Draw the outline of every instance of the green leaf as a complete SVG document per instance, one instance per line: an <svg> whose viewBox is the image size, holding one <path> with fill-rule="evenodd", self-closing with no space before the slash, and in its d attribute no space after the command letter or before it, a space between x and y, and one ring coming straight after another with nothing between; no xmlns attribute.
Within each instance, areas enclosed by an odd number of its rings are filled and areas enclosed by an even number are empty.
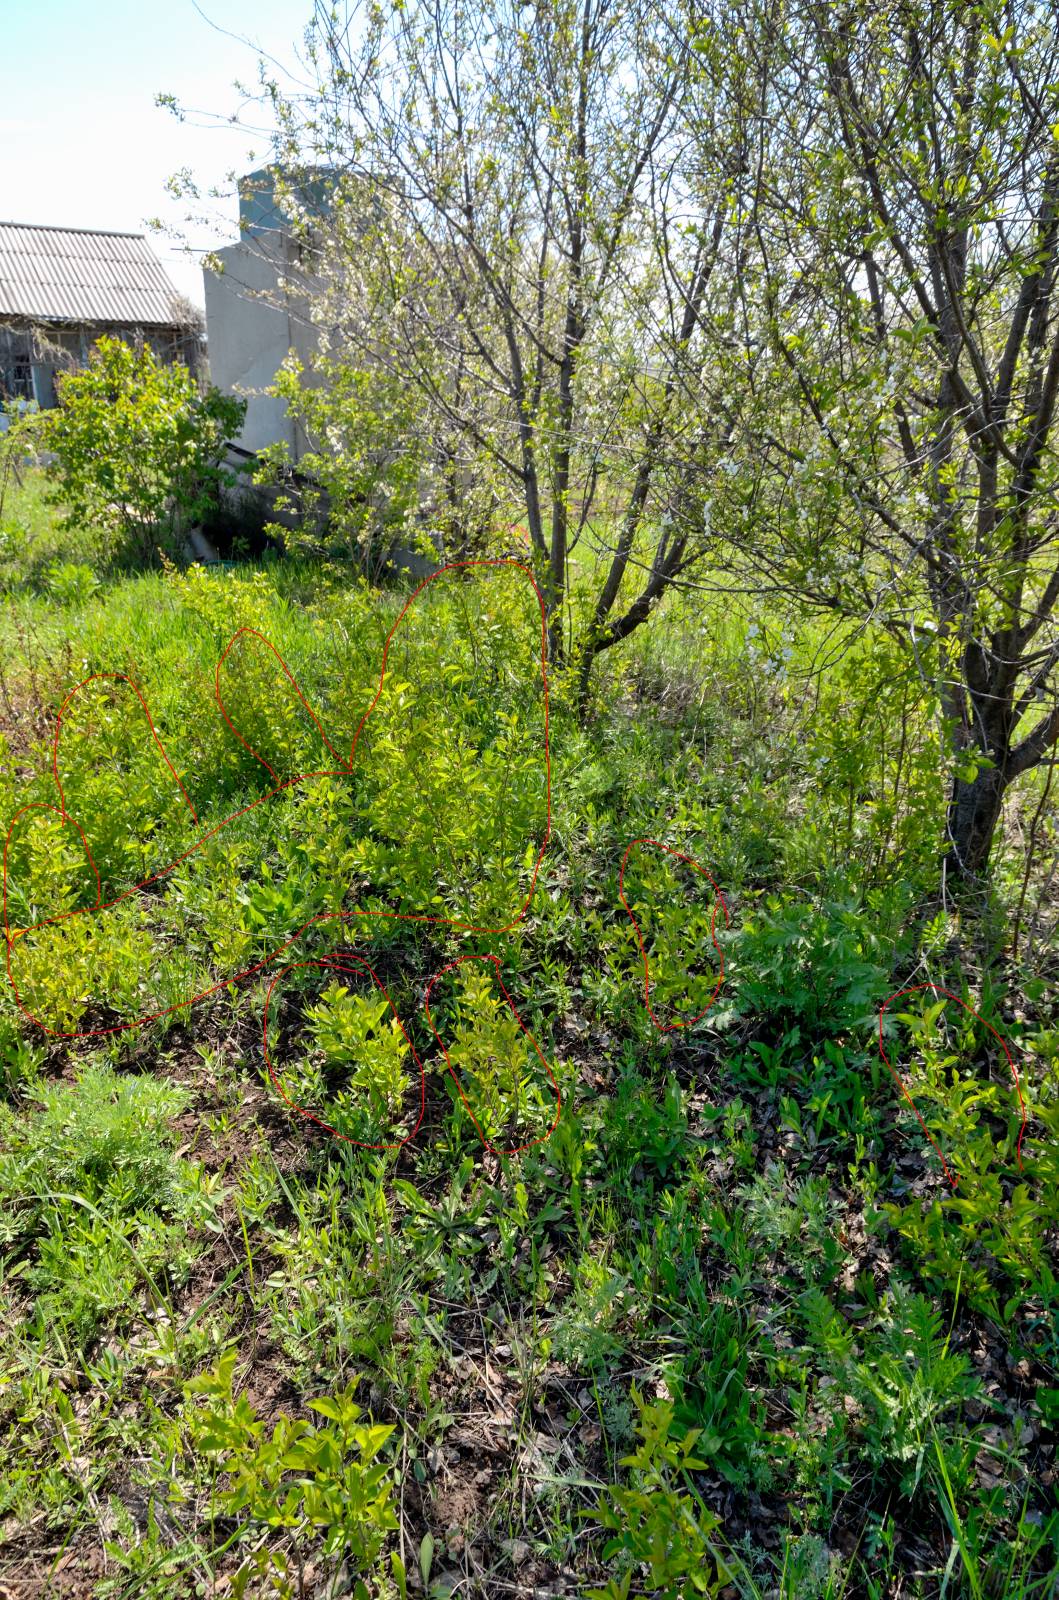
<svg viewBox="0 0 1059 1600"><path fill-rule="evenodd" d="M1042 1413L1052 1425L1059 1424L1059 1389L1053 1388L1037 1388L1035 1395L1036 1404Z"/></svg>
<svg viewBox="0 0 1059 1600"><path fill-rule="evenodd" d="M432 1536L428 1531L424 1536L420 1546L419 1555L419 1568L424 1586L428 1585L432 1566L434 1550L434 1541Z"/></svg>

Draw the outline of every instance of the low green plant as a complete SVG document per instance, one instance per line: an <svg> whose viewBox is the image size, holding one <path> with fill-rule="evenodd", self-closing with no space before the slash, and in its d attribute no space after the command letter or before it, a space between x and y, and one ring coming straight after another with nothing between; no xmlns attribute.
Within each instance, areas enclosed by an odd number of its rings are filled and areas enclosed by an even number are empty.
<svg viewBox="0 0 1059 1600"><path fill-rule="evenodd" d="M673 1402L664 1399L648 1403L634 1385L631 1392L638 1414L636 1429L640 1441L634 1453L622 1458L621 1464L629 1469L628 1485L608 1487L591 1515L611 1536L603 1546L603 1557L610 1562L620 1557L621 1575L610 1579L604 1588L586 1591L586 1600L628 1600L636 1571L647 1573L636 1589L659 1600L685 1600L694 1595L716 1596L733 1575L710 1539L721 1522L704 1504L690 1476L706 1464L695 1455L697 1430L686 1431L680 1439L673 1434Z"/></svg>
<svg viewBox="0 0 1059 1600"><path fill-rule="evenodd" d="M87 913L51 922L25 933L15 943L10 967L23 1005L45 1028L74 1035L91 1003L110 1007L129 1021L136 1020L152 997L143 974L159 977L156 943L145 923L148 915L144 907L131 899L101 914Z"/></svg>
<svg viewBox="0 0 1059 1600"><path fill-rule="evenodd" d="M134 1313L141 1292L156 1306L164 1302L163 1271L178 1279L185 1277L197 1252L193 1223L210 1215L215 1201L200 1188L197 1169L173 1156L168 1120L187 1103L185 1090L150 1078L117 1076L109 1066L92 1063L75 1083L40 1084L34 1094L42 1103L40 1110L0 1108L0 1240L7 1249L11 1276L20 1275L34 1298L32 1322L45 1337L60 1336L64 1328L86 1342L103 1322Z"/></svg>
<svg viewBox="0 0 1059 1600"><path fill-rule="evenodd" d="M623 890L649 963L651 1007L660 1021L688 1023L708 1008L720 985L721 965L712 937L716 923L722 931L726 925L723 909L713 904L715 892L709 880L669 853L645 843L637 846L629 856ZM642 957L635 930L629 922L626 935L631 978L643 994Z"/></svg>
<svg viewBox="0 0 1059 1600"><path fill-rule="evenodd" d="M833 1036L852 1028L869 1028L875 1020L878 1001L885 997L888 968L885 952L870 920L852 900L810 902L786 901L770 894L763 905L747 915L732 943L731 979L742 1014L784 1029L798 1028L802 1038Z"/></svg>
<svg viewBox="0 0 1059 1600"><path fill-rule="evenodd" d="M554 1355L580 1372L593 1373L612 1365L624 1346L624 1341L617 1330L620 1321L632 1306L632 1289L628 1277L615 1267L589 1256L582 1256L574 1266L572 1292L552 1323L549 1334Z"/></svg>
<svg viewBox="0 0 1059 1600"><path fill-rule="evenodd" d="M1047 1079L1031 1111L1040 1135L1023 1138L1021 1173L1017 1164L1022 1111L1010 1083L989 1078L981 1064L959 1071L971 1051L944 1047L931 1032L940 1008L932 1006L925 1017L905 1019L919 1026L915 1099L929 1125L933 1125L958 1182L954 1191L925 1205L922 1200L884 1204L882 1211L906 1242L920 1274L936 1288L962 1293L968 1303L1006 1326L1017 1320L1044 1357L1053 1362L1059 1354L1056 1317L1059 1306L1059 1281L1046 1244L1059 1216L1059 1102Z"/></svg>
<svg viewBox="0 0 1059 1600"><path fill-rule="evenodd" d="M447 1081L457 1125L467 1118L461 1095L484 1138L496 1148L511 1149L541 1137L548 1131L556 1111L555 1092L531 1042L508 1002L495 992L496 977L490 963L471 961L462 966L456 1028L447 1052L452 1070Z"/></svg>
<svg viewBox="0 0 1059 1600"><path fill-rule="evenodd" d="M167 1122L188 1103L186 1089L149 1076L120 1077L108 1066L88 1063L75 1083L63 1081L39 1085L40 1110L17 1113L0 1106L4 1146L0 1153L0 1215L9 1219L0 1225L12 1235L11 1207L46 1190L73 1190L86 1200L125 1207L130 1203L161 1208L173 1203L178 1193L182 1169L174 1161Z"/></svg>
<svg viewBox="0 0 1059 1600"><path fill-rule="evenodd" d="M895 1289L869 1327L861 1333L862 1347L858 1352L853 1331L823 1293L813 1287L800 1298L811 1343L824 1359L827 1372L855 1405L859 1417L852 1430L873 1470L893 1469L902 1493L911 1498L923 1482L936 1483L934 1441L939 1439L948 1475L961 1494L969 1483L978 1442L961 1422L965 1403L983 1398L984 1390L965 1355L950 1353L940 1310L927 1299L903 1286Z"/></svg>
<svg viewBox="0 0 1059 1600"><path fill-rule="evenodd" d="M26 1038L13 1017L0 1008L0 1096L13 1103L31 1087L45 1058L45 1049L37 1042Z"/></svg>
<svg viewBox="0 0 1059 1600"><path fill-rule="evenodd" d="M320 1057L323 1086L334 1093L328 1098L329 1120L338 1131L362 1143L377 1143L391 1138L402 1113L411 1078L408 1070L409 1044L386 996L374 993L369 997L352 993L346 985L335 980L326 987L317 1002L306 1010L311 1038Z"/></svg>
<svg viewBox="0 0 1059 1600"><path fill-rule="evenodd" d="M610 1170L617 1183L665 1184L686 1159L689 1151L688 1122L683 1093L675 1079L668 1079L661 1093L638 1076L630 1074L621 1076L603 1111L603 1137Z"/></svg>
<svg viewBox="0 0 1059 1600"><path fill-rule="evenodd" d="M48 594L61 605L68 606L84 605L98 589L99 581L92 568L82 563L63 561L53 561L44 569L43 582Z"/></svg>
<svg viewBox="0 0 1059 1600"><path fill-rule="evenodd" d="M188 1437L192 1450L227 1480L212 1499L215 1511L239 1520L241 1533L286 1532L296 1545L312 1536L324 1557L342 1557L353 1580L349 1593L357 1600L372 1600L368 1578L375 1572L388 1535L397 1529L391 1465L385 1454L394 1426L373 1424L353 1398L360 1381L355 1375L336 1396L311 1400L308 1407L326 1420L317 1424L280 1413L270 1432L243 1394L233 1394L235 1351L227 1351L214 1366L185 1385L189 1398L199 1400L188 1417ZM241 1595L252 1572L245 1566ZM394 1557L393 1573L402 1569Z"/></svg>
<svg viewBox="0 0 1059 1600"><path fill-rule="evenodd" d="M793 1283L799 1279L826 1287L837 1274L843 1261L843 1249L837 1238L838 1226L837 1210L825 1177L810 1177L798 1183L788 1193L778 1172L771 1170L757 1176L740 1193L745 1205L747 1223L762 1259L771 1264L774 1271L782 1264L783 1281Z"/></svg>

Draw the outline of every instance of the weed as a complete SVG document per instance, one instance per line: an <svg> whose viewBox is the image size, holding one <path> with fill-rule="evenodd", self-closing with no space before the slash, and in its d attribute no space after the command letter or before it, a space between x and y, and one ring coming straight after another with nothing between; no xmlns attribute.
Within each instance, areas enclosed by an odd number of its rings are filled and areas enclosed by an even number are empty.
<svg viewBox="0 0 1059 1600"><path fill-rule="evenodd" d="M351 1592L358 1600L369 1600L372 1591L365 1579L376 1567L388 1534L397 1528L388 1463L381 1457L395 1429L361 1421L363 1410L353 1399L360 1380L356 1376L334 1397L311 1400L308 1405L326 1421L316 1425L280 1414L270 1434L245 1397L233 1393L235 1354L229 1350L213 1368L188 1382L187 1395L201 1399L188 1416L188 1441L197 1456L209 1462L228 1482L213 1495L212 1512L239 1519L238 1532L228 1542L240 1542L261 1532L287 1530L296 1543L319 1530L324 1557L341 1555L355 1579ZM262 1576L262 1568L251 1559L241 1567L235 1593L243 1594L251 1574Z"/></svg>

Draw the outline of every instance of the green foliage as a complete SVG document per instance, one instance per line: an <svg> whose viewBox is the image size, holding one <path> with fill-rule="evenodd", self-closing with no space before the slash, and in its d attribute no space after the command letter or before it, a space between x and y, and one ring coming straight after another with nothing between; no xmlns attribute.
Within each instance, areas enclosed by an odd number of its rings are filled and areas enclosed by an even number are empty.
<svg viewBox="0 0 1059 1600"><path fill-rule="evenodd" d="M642 843L631 852L626 869L623 892L639 931L649 963L651 1006L662 1024L688 1024L708 1007L719 985L721 967L711 934L726 927L723 906L715 903L716 893L708 879L667 852ZM642 961L635 931L629 923L630 978L642 992Z"/></svg>
<svg viewBox="0 0 1059 1600"><path fill-rule="evenodd" d="M965 1403L984 1394L980 1379L971 1372L967 1355L950 1353L940 1310L923 1296L896 1289L890 1310L863 1332L863 1353L856 1350L853 1333L825 1295L814 1287L800 1297L810 1339L823 1359L830 1375L852 1399L859 1411L858 1433L867 1459L875 1469L894 1468L903 1494L912 1496L925 1478L935 1483L934 1438L940 1438L946 1469L961 1492L968 1486L976 1450L975 1440L957 1426Z"/></svg>
<svg viewBox="0 0 1059 1600"><path fill-rule="evenodd" d="M1030 1341L1053 1361L1059 1348L1055 1330L1059 1285L1046 1243L1059 1215L1059 1108L1054 1081L1045 1078L1031 1114L1042 1134L1023 1139L1021 1174L1015 1165L1023 1116L1006 1061L1002 1056L994 1076L983 1058L1000 1053L989 1034L985 1050L978 1044L979 1024L950 1004L944 1020L951 1025L947 1035L939 1033L944 1000L928 1005L922 1014L897 1013L913 1034L918 1059L914 1092L920 1109L958 1175L956 1191L942 1199L885 1204L884 1212L906 1243L921 1275L938 1289L962 1293L973 1306L1006 1325L1019 1324ZM1023 1098L1033 1091L1022 1081Z"/></svg>
<svg viewBox="0 0 1059 1600"><path fill-rule="evenodd" d="M24 1007L47 1028L66 1034L75 1034L91 1002L111 1007L133 1022L143 1011L147 986L143 973L152 974L152 991L165 970L158 962L155 942L145 925L146 911L134 902L127 902L100 916L89 912L37 928L19 937L12 952L12 971ZM91 994L86 993L86 976L91 974Z"/></svg>
<svg viewBox="0 0 1059 1600"><path fill-rule="evenodd" d="M694 1595L716 1596L732 1575L710 1541L721 1521L706 1509L689 1476L706 1464L694 1454L699 1432L691 1429L678 1439L673 1432L673 1402L664 1399L648 1403L634 1386L631 1393L638 1412L636 1428L640 1441L635 1451L621 1460L629 1470L629 1486L608 1488L592 1515L611 1536L602 1549L605 1560L622 1557L623 1577L611 1579L605 1588L586 1591L590 1600L628 1600L634 1571L646 1568L648 1589L637 1588L660 1600L685 1600Z"/></svg>
<svg viewBox="0 0 1059 1600"><path fill-rule="evenodd" d="M11 830L8 854L7 905L9 924L13 929L24 929L78 907L96 903L97 886L85 856L82 841L75 827L64 824L56 809L26 813Z"/></svg>
<svg viewBox="0 0 1059 1600"><path fill-rule="evenodd" d="M763 1259L777 1265L781 1263L788 1281L800 1277L826 1285L834 1279L841 1265L842 1250L837 1238L837 1208L824 1177L811 1177L796 1185L790 1197L781 1186L775 1170L760 1174L741 1192L748 1230Z"/></svg>
<svg viewBox="0 0 1059 1600"><path fill-rule="evenodd" d="M0 1097L13 1102L34 1082L45 1052L39 1043L23 1036L13 1007L0 1006Z"/></svg>
<svg viewBox="0 0 1059 1600"><path fill-rule="evenodd" d="M414 520L419 507L427 437L417 427L419 407L409 386L390 377L381 366L369 371L339 357L318 355L309 374L293 354L278 371L270 388L304 430L313 447L299 457L299 471L310 479L299 503L300 519L295 531L274 523L269 530L290 550L322 549L355 558L371 572L388 555L390 546L401 534L406 545L415 543ZM266 452L266 475L285 464L288 453L286 445L273 445Z"/></svg>
<svg viewBox="0 0 1059 1600"><path fill-rule="evenodd" d="M670 1078L660 1098L654 1087L631 1075L620 1078L603 1111L603 1133L608 1159L615 1181L656 1184L667 1181L671 1173L687 1157L687 1117L679 1084Z"/></svg>
<svg viewBox="0 0 1059 1600"><path fill-rule="evenodd" d="M47 593L63 606L85 605L99 587L98 580L92 568L82 563L63 561L53 561L44 570L43 578Z"/></svg>
<svg viewBox="0 0 1059 1600"><path fill-rule="evenodd" d="M437 908L437 914L485 926L505 925L513 919L526 896L547 821L539 607L527 580L521 572L487 569L480 574L447 573L431 584L398 626L389 654L387 676L359 741L356 760L364 782L359 808L377 842L371 875L379 889L394 889L407 909Z"/></svg>
<svg viewBox="0 0 1059 1600"><path fill-rule="evenodd" d="M540 1138L548 1131L556 1113L555 1093L540 1058L506 999L497 990L496 972L489 961L469 961L460 968L461 989L457 1001L457 1024L447 1051L456 1082L448 1079L457 1124L461 1119L460 1093L485 1139L497 1149L511 1149Z"/></svg>
<svg viewBox="0 0 1059 1600"><path fill-rule="evenodd" d="M157 545L173 554L188 524L203 513L228 475L218 465L226 441L239 431L247 402L224 396L214 387L201 394L185 366L160 363L146 344L138 351L120 339L104 336L95 344L87 367L58 377L59 407L44 414L40 440L55 459L56 495L65 508L65 524L70 527L87 524L104 531L121 554L137 561L151 561Z"/></svg>
<svg viewBox="0 0 1059 1600"><path fill-rule="evenodd" d="M411 1082L408 1066L409 1047L399 1022L385 996L373 993L370 998L353 993L341 982L332 982L324 989L318 1001L305 1010L312 1040L319 1058L319 1077L314 1077L315 1062L305 1062L295 1074L285 1073L285 1085L298 1103L322 1112L337 1131L358 1142L369 1144L392 1141L405 1106L404 1101ZM307 1101L300 1097L307 1087L314 1091Z"/></svg>
<svg viewBox="0 0 1059 1600"><path fill-rule="evenodd" d="M622 1351L624 1342L615 1329L631 1304L631 1290L626 1276L600 1260L583 1255L576 1264L571 1295L552 1324L549 1335L556 1356L577 1371L591 1373L612 1363Z"/></svg>
<svg viewBox="0 0 1059 1600"><path fill-rule="evenodd" d="M204 1402L192 1409L188 1423L189 1443L228 1481L215 1495L216 1510L241 1519L248 1535L263 1530L291 1530L299 1537L318 1531L324 1556L342 1555L355 1579L350 1592L359 1600L368 1600L373 1591L365 1580L376 1567L388 1534L397 1528L389 1463L381 1456L395 1428L361 1421L363 1410L353 1399L360 1380L355 1375L336 1396L309 1401L310 1408L327 1421L317 1425L280 1413L270 1434L244 1395L233 1395L235 1351L228 1351L213 1368L188 1382L187 1394Z"/></svg>
<svg viewBox="0 0 1059 1600"><path fill-rule="evenodd" d="M867 916L851 901L825 901L816 905L767 896L764 907L747 915L732 944L731 980L742 1012L785 1029L796 1028L807 1039L852 1028L869 1028L874 1021L878 1004L885 997L887 974L882 945Z"/></svg>
<svg viewBox="0 0 1059 1600"><path fill-rule="evenodd" d="M1014 1046L1031 1119L1017 1172L1018 1108L1006 1063L976 1024L915 1018L889 1053L962 1181L925 1210L911 1157L930 1156L876 1051L876 1003L900 983L926 825L912 792L896 798L892 847L906 853L910 880L883 884L886 801L901 739L894 708L865 710L890 660L864 643L858 665L805 685L742 669L743 623L695 593L677 632L656 634L654 678L613 653L615 708L577 729L558 689L551 701L553 835L526 919L505 933L480 937L387 917L313 926L277 964L189 1013L189 1035L154 1025L100 1042L76 1091L66 1080L88 1048L39 1036L0 992L1 1412L7 1452L0 1515L51 1549L81 1524L110 1528L100 1595L175 1600L197 1587L278 1599L321 1584L324 1541L345 1541L343 1471L320 1460L362 1461L336 1421L296 1437L262 1398L235 1422L236 1397L206 1396L232 1429L212 1453L168 1423L183 1381L234 1340L260 1363L247 1401L284 1381L291 1411L364 1369L404 1425L405 1541L439 1600L463 1557L440 1525L463 1405L481 1394L539 1450L540 1492L465 1530L471 1560L507 1573L507 1538L532 1548L536 1588L573 1564L579 1587L608 1595L694 1594L703 1574L752 1598L882 1597L908 1589L907 1526L947 1591L1034 1600L1054 1581L1056 1533L1039 1465L1057 1416L1055 1028L1048 968L1024 989L980 1004ZM365 726L352 776L316 777L240 816L138 897L14 942L11 971L53 1026L107 1026L249 967L319 911L481 911L503 922L526 889L545 819L537 620L504 574L438 586L393 635L387 693ZM342 753L378 687L378 655L403 601L319 565L277 560L255 571L142 574L61 604L39 581L49 559L92 560L44 540L0 620L0 804L53 799L44 731L70 684L89 672L134 670L207 830L273 784L208 707L213 663L238 626L273 637ZM261 1077L261 1000L277 965L345 947L372 962L428 1066L427 1113L420 1136L400 1153L357 1150L293 1119ZM399 1102L418 1112L418 1082L391 1017L365 975L308 967L289 973L274 994L275 1068L289 1093L355 1138L391 1143ZM489 950L561 1083L565 1110L553 1137L518 1155L485 1152L421 1011L429 977L462 955ZM731 902L724 988L701 1029L662 1036L645 1016L638 953L615 889L624 844L657 828L711 865ZM167 863L196 833L131 699L103 691L67 708L60 765L108 889ZM464 1090L500 1151L548 1131L555 1093L483 959L451 970L431 991L431 1013ZM15 928L95 900L75 829L40 811L13 832L8 910ZM232 716L282 776L331 761L268 652L253 650L223 681ZM664 869L643 902L662 946L707 959L711 888ZM775 1545L730 1552L699 1502L728 1492L778 1508ZM633 1458L629 1370L669 1389L664 1436ZM926 968L954 989L952 943L979 957L967 917L952 905L924 937ZM597 1484L613 1518L590 1543L570 1526L578 1485ZM360 1578L380 1600L396 1600L403 1577L383 1546ZM868 1495L863 1543L854 1557L834 1551L833 1526ZM1000 1440L979 1425L974 1378L993 1381ZM887 731L891 764L866 775L871 746L849 725ZM814 662L826 630L799 623L793 663ZM376 1543L379 1484L367 1497L359 1537ZM675 966L666 1000L678 1015L688 999ZM194 1100L166 1088L169 1051ZM201 1170L172 1155L174 1140L202 1153Z"/></svg>
<svg viewBox="0 0 1059 1600"><path fill-rule="evenodd" d="M16 1112L0 1106L4 1150L0 1155L0 1236L28 1290L35 1294L34 1326L53 1337L66 1329L81 1341L89 1340L101 1323L135 1307L137 1294L145 1290L156 1301L160 1267L185 1276L195 1252L187 1227L195 1215L209 1214L193 1168L173 1156L167 1121L187 1103L184 1090L147 1078L118 1078L107 1065L86 1066L78 1081L37 1087L41 1110Z"/></svg>
<svg viewBox="0 0 1059 1600"><path fill-rule="evenodd" d="M104 1201L123 1210L131 1203L162 1207L175 1199L176 1172L166 1133L166 1121L184 1107L188 1095L181 1088L149 1077L118 1077L108 1065L90 1064L75 1083L55 1083L39 1087L40 1111L28 1115L3 1110L5 1149L0 1154L0 1196L5 1207L23 1195L50 1189L72 1189L91 1201Z"/></svg>
<svg viewBox="0 0 1059 1600"><path fill-rule="evenodd" d="M0 404L0 413L5 425L0 431L0 562L7 560L16 550L24 533L22 521L15 513L39 446L42 415L36 408L24 408L15 403Z"/></svg>

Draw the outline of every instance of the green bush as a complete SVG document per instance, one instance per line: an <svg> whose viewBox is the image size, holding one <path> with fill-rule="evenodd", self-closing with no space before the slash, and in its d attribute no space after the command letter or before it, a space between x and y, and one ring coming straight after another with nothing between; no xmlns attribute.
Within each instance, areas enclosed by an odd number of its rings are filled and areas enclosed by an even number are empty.
<svg viewBox="0 0 1059 1600"><path fill-rule="evenodd" d="M201 394L186 366L161 364L147 346L137 351L121 340L104 335L96 344L86 368L58 377L59 407L45 414L39 433L44 448L52 453L57 497L65 507L64 525L72 528L87 525L103 530L115 550L137 561L151 562L158 546L173 554L188 524L205 513L220 487L232 477L219 466L225 443L241 426L247 402L224 396L214 387Z"/></svg>
<svg viewBox="0 0 1059 1600"><path fill-rule="evenodd" d="M46 592L61 605L83 605L90 599L100 585L91 567L87 564L55 560L44 569L43 579Z"/></svg>
<svg viewBox="0 0 1059 1600"><path fill-rule="evenodd" d="M694 1452L699 1434L693 1429L678 1439L673 1430L673 1405L671 1401L646 1402L634 1386L631 1393L639 1414L636 1430L641 1442L633 1453L621 1462L631 1470L629 1486L609 1486L592 1515L612 1536L602 1549L605 1560L621 1559L622 1577L611 1579L605 1588L587 1591L589 1600L628 1600L634 1569L646 1572L646 1582L637 1584L637 1594L647 1593L659 1600L682 1600L695 1595L716 1596L732 1575L711 1540L721 1521L704 1506L689 1474L706 1466Z"/></svg>
<svg viewBox="0 0 1059 1600"><path fill-rule="evenodd" d="M546 1137L556 1116L556 1093L537 1053L510 1005L493 991L497 980L484 964L471 961L460 971L461 989L457 1003L457 1024L447 1053L452 1075L447 1080L457 1128L464 1120L464 1101L483 1139L495 1149L510 1150Z"/></svg>
<svg viewBox="0 0 1059 1600"><path fill-rule="evenodd" d="M347 362L320 356L313 365L314 382L305 382L302 364L292 357L277 373L271 392L283 400L317 447L301 457L299 470L310 477L311 485L303 490L297 531L271 524L268 531L290 549L322 548L360 558L369 568L404 528L411 528L417 506L424 451L416 442L416 408L406 388L380 372L351 367ZM281 444L266 451L274 468L286 465L287 447Z"/></svg>
<svg viewBox="0 0 1059 1600"><path fill-rule="evenodd" d="M317 1003L306 1009L312 1036L322 1067L311 1057L301 1069L312 1089L318 1073L322 1092L317 1096L323 1114L337 1130L359 1143L376 1144L394 1140L412 1077L407 1070L408 1044L399 1021L385 995L352 994L347 986L336 981L327 985ZM336 1089L332 1100L326 1093L333 1083ZM300 1082L289 1091L297 1098Z"/></svg>
<svg viewBox="0 0 1059 1600"><path fill-rule="evenodd" d="M297 462L304 479L299 500L299 525L295 530L273 523L266 530L290 551L326 551L357 559L370 572L377 572L395 543L418 549L429 559L436 559L435 537L440 536L448 559L463 559L486 552L499 495L482 460L470 467L465 449L457 454L441 434L435 418L425 419L421 395L379 365L364 367L343 356L317 354L308 373L293 354L278 371L269 392L285 401L289 414L301 425L312 447ZM265 477L289 464L286 444L267 447ZM422 531L429 515L430 533Z"/></svg>

